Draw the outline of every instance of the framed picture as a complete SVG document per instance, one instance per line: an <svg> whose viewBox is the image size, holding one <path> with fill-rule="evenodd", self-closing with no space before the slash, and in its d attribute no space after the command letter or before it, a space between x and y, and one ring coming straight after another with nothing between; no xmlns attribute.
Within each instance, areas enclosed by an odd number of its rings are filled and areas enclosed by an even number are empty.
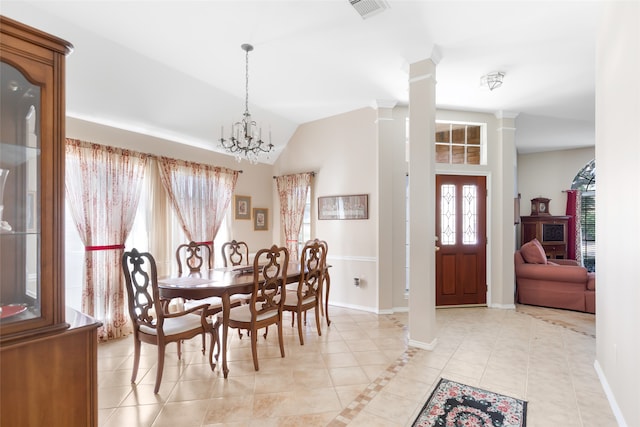
<svg viewBox="0 0 640 427"><path fill-rule="evenodd" d="M254 208L253 211L254 231L268 231L268 208Z"/></svg>
<svg viewBox="0 0 640 427"><path fill-rule="evenodd" d="M368 194L362 194L360 195L328 196L322 197L318 197L318 220L335 220L358 219L368 219Z"/></svg>
<svg viewBox="0 0 640 427"><path fill-rule="evenodd" d="M234 201L234 214L235 212L234 218L237 220L251 220L251 196L244 196L236 195Z"/></svg>

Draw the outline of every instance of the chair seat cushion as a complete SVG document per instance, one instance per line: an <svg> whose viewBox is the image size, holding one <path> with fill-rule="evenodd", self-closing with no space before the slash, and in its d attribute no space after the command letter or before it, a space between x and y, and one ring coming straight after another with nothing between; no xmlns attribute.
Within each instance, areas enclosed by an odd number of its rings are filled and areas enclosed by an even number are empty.
<svg viewBox="0 0 640 427"><path fill-rule="evenodd" d="M230 309L229 319L234 321L241 322L251 322L251 312L249 304L245 304L240 306L236 307ZM273 310L268 312L259 314L256 319L258 322L271 317L275 317L279 314L277 310ZM220 321L222 321L222 317L220 314L219 317Z"/></svg>
<svg viewBox="0 0 640 427"><path fill-rule="evenodd" d="M204 299L196 300L186 300L184 303L184 308L187 310L200 305L205 304L209 304L209 309L215 309L217 308L222 309L222 298L218 297L209 297Z"/></svg>
<svg viewBox="0 0 640 427"><path fill-rule="evenodd" d="M284 306L287 307L296 307L298 304L298 295L297 291L287 291ZM310 296L303 299L302 304L307 304L312 302L316 299L315 298L314 296Z"/></svg>
<svg viewBox="0 0 640 427"><path fill-rule="evenodd" d="M183 316L168 318L164 318L163 328L165 336L176 334L199 328L202 326L200 315L188 314ZM151 335L157 335L157 329L141 324L140 329L141 332ZM211 322L208 318L207 322Z"/></svg>

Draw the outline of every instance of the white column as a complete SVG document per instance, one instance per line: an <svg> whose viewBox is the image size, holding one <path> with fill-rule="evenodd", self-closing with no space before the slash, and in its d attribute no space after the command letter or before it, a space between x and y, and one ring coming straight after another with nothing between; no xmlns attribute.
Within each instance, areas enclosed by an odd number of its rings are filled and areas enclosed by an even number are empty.
<svg viewBox="0 0 640 427"><path fill-rule="evenodd" d="M409 345L431 350L437 345L435 318L435 148L434 144L436 108L435 103L435 77L436 65L430 58L410 65L409 82L409 188L410 206L409 210L410 232L410 275L409 308Z"/></svg>
<svg viewBox="0 0 640 427"><path fill-rule="evenodd" d="M378 239L377 246L378 252L377 256L378 270L378 293L377 297L378 313L393 313L393 237L392 228L393 220L393 164L390 160L393 156L395 132L393 118L393 108L397 105L395 101L376 100L377 116L377 149L378 205Z"/></svg>
<svg viewBox="0 0 640 427"><path fill-rule="evenodd" d="M490 197L493 214L491 215L492 231L490 241L492 266L492 274L488 277L494 281L490 285L491 293L488 305L492 307L514 309L515 276L512 262L505 262L505 260L512 260L516 245L516 227L514 223L514 200L517 196L517 158L515 144L515 123L516 113L500 112L496 114L498 120L497 139L499 146L495 176L491 184Z"/></svg>

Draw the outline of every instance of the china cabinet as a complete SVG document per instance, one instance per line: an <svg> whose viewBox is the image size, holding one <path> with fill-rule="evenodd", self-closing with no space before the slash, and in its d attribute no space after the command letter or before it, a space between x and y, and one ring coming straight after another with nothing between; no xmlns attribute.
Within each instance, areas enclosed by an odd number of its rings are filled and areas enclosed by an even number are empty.
<svg viewBox="0 0 640 427"><path fill-rule="evenodd" d="M36 426L43 425L86 426L97 425L97 328L101 323L65 307L64 288L64 184L65 57L72 49L70 43L0 15L0 361L0 425L13 426L23 425Z"/></svg>

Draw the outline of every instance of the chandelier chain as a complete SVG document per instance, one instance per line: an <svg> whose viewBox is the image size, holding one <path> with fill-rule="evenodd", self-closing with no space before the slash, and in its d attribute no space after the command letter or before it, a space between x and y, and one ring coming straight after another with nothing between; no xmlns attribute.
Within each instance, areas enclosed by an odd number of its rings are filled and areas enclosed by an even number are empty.
<svg viewBox="0 0 640 427"><path fill-rule="evenodd" d="M246 92L245 101L245 114L249 114L248 106L249 90L249 49L246 49L245 54L246 59L245 64L245 94Z"/></svg>

